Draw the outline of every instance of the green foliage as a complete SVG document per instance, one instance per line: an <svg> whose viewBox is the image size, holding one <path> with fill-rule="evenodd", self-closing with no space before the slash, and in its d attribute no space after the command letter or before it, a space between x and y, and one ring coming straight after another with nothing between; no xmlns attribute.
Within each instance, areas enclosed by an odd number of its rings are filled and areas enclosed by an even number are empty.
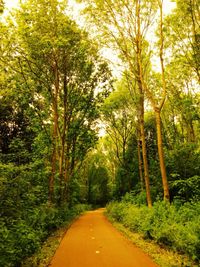
<svg viewBox="0 0 200 267"><path fill-rule="evenodd" d="M176 192L176 197L174 198L178 198L183 201L188 201L192 199L195 200L199 201L200 199L200 176L194 175L196 176L191 177L187 179L178 179L172 182L171 185L171 190L173 193Z"/></svg>
<svg viewBox="0 0 200 267"><path fill-rule="evenodd" d="M200 194L199 105L199 49L198 0L177 1L177 7L171 16L166 19L168 27L164 28L165 40L164 48L169 48L171 56L167 53L164 61L166 72L167 99L163 109L164 145L171 196L175 204L171 205L160 202L155 203L153 209L147 209L145 192L141 192L138 165L137 142L140 137L138 133L138 103L141 97L136 84L138 79L136 57L137 25L135 24L136 6L134 1L126 4L122 1L104 1L100 0L84 1L99 29L98 33L103 35L103 41L109 41L121 51L120 59L132 69L127 69L121 82L116 83L117 90L108 97L112 88L110 72L108 66L98 53L96 44L66 14L66 1L28 0L22 2L18 10L12 12L12 17L0 22L1 39L0 56L0 88L2 94L0 98L0 206L0 249L2 253L0 257L0 266L18 266L21 260L36 251L47 236L65 221L69 221L86 208L78 203L87 201L95 205L103 205L113 197L119 199L124 195L122 202L109 204L108 211L115 220L119 221L132 230L141 232L146 237L198 259L200 253L199 204ZM160 177L156 144L156 132L155 119L150 111L145 110L145 127L152 199L161 199L162 184ZM148 43L142 35L142 64L146 65L144 78L147 86L159 101L160 95L160 74L150 71L151 60ZM157 2L141 1L141 31L145 34L156 12ZM100 151L87 152L97 143L97 120L102 113L110 137L99 143ZM55 200L59 205L49 203L48 183L51 176L51 161L54 149L56 157L54 181ZM0 14L4 9L4 1L0 0ZM55 124L57 128L54 137L52 129ZM144 93L145 109L148 104ZM198 202L188 204L187 201Z"/></svg>
<svg viewBox="0 0 200 267"><path fill-rule="evenodd" d="M21 140L13 139L14 141L12 147L17 152L12 154L12 162L9 157L10 162L0 164L0 204L1 210L0 229L0 249L2 254L0 258L0 266L16 266L25 258L31 255L40 248L41 244L52 231L63 225L64 222L70 221L76 216L86 209L88 209L87 205L83 206L79 205L69 208L67 204L59 207L51 205L47 202L48 198L48 188L49 166L45 164L48 151L46 148L47 142L45 143L44 137L40 133L32 145L34 148L34 153L31 154L32 158L30 163L28 164L21 165L17 159L22 155L22 159L26 156L22 154L23 150L23 143ZM40 148L40 142L42 142L42 146ZM18 150L20 154L17 153Z"/></svg>
<svg viewBox="0 0 200 267"><path fill-rule="evenodd" d="M111 85L110 80L111 75L107 63L99 56L96 44L90 40L87 33L79 28L77 24L66 15L66 1L29 0L20 2L19 8L14 11L0 22L1 33L0 62L0 87L2 94L0 98L0 203L1 226L1 251L3 255L0 259L0 266L17 266L22 259L33 253L53 230L61 226L64 221L69 221L86 208L76 204L83 200L81 193L81 180L77 172L88 150L95 145L97 138L95 127L96 121L99 116L99 109L104 100L108 96ZM53 203L49 203L49 178L53 173L55 197L51 198ZM105 178L101 184L100 197L106 192L102 189L106 180L106 170L99 170ZM51 162L54 151L56 155L54 173ZM57 124L56 129L57 134L53 135L53 124ZM4 1L0 1L0 13L2 10ZM54 112L58 117L55 123ZM69 177L63 179L66 172Z"/></svg>
<svg viewBox="0 0 200 267"><path fill-rule="evenodd" d="M171 150L166 153L166 157L167 169L169 176L169 181L172 200L174 198L179 198L182 202L187 201L194 199L199 200L200 196L200 155L198 145L193 143L186 143L188 144L177 145Z"/></svg>
<svg viewBox="0 0 200 267"><path fill-rule="evenodd" d="M1 224L0 233L0 247L1 253L0 262L0 266L16 266L25 258L31 255L40 248L41 244L47 237L51 232L65 224L70 221L78 215L84 211L90 208L88 205L83 205L79 204L70 209L66 206L58 208L45 204L30 210L32 211L27 211L26 216L24 219L19 218L15 220L10 221L9 224L2 217L0 220L0 226Z"/></svg>
<svg viewBox="0 0 200 267"><path fill-rule="evenodd" d="M191 143L185 143L187 144L183 144L175 146L174 149L168 152L166 160L167 160L167 167L168 173L173 175L175 174L182 179L186 179L193 176L198 175L200 175L200 154L199 149L197 144Z"/></svg>
<svg viewBox="0 0 200 267"><path fill-rule="evenodd" d="M84 162L83 169L81 172L84 177L85 183L87 185L86 190L86 194L85 196L88 202L89 203L94 205L95 206L103 206L107 203L110 196L109 187L109 175L108 170L106 167L107 162L105 160L104 154L100 151L98 147L97 148L89 153L88 154Z"/></svg>
<svg viewBox="0 0 200 267"><path fill-rule="evenodd" d="M133 191L129 192L131 193L127 193L122 197L123 201L129 203L134 204L139 206L141 205L145 205L146 203L146 192L144 191L142 191L138 193L139 192L135 190Z"/></svg>
<svg viewBox="0 0 200 267"><path fill-rule="evenodd" d="M200 228L199 224L200 216L200 202L194 203L186 203L181 206L177 206L176 203L170 205L164 202L155 202L153 208L150 209L145 206L139 206L126 201L129 199L127 197L121 201L123 202L114 202L107 205L107 212L109 216L115 220L120 222L131 230L136 231L142 233L145 238L153 239L158 243L166 246L172 249L182 253L188 254L192 259L196 260L200 260L199 256L200 248Z"/></svg>

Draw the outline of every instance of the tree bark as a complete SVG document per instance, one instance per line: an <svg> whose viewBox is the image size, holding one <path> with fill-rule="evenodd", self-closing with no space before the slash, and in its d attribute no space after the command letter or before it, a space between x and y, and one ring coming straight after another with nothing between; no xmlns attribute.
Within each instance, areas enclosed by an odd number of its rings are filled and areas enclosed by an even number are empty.
<svg viewBox="0 0 200 267"><path fill-rule="evenodd" d="M137 23L136 28L137 26L136 37L136 41L135 39L136 45L136 54L137 68L136 75L139 91L139 95L140 99L139 104L139 113L140 119L139 117L140 123L140 131L142 143L143 166L144 168L144 177L145 181L146 193L148 207L152 207L152 203L150 189L149 174L149 170L147 158L146 142L145 138L144 119L144 89L145 91L144 84L143 79L144 79L143 75L142 60L142 48L141 31L140 26L141 28L140 13L140 1L138 0L136 2L136 19Z"/></svg>
<svg viewBox="0 0 200 267"><path fill-rule="evenodd" d="M52 144L53 148L52 152L51 165L51 175L49 179L49 201L51 204L54 200L54 182L55 178L57 155L56 157L57 152L58 130L59 132L58 125L58 103L59 83L59 76L57 62L54 62L52 67L54 75L54 92L52 92L52 99L53 115L54 113L53 120L53 125Z"/></svg>
<svg viewBox="0 0 200 267"><path fill-rule="evenodd" d="M141 150L141 138L140 131L137 132L139 132L138 135L138 140L137 144L138 150L138 163L139 175L141 186L141 191L145 190L144 189L144 185L143 174L142 165Z"/></svg>
<svg viewBox="0 0 200 267"><path fill-rule="evenodd" d="M54 100L53 108L54 110L54 115L53 128L52 141L53 151L52 149L51 166L51 174L49 180L49 202L52 203L54 199L54 183L56 168L56 164L57 156L56 158L57 138L57 134L58 120L57 107L57 103L55 99Z"/></svg>
<svg viewBox="0 0 200 267"><path fill-rule="evenodd" d="M160 50L160 61L161 65L162 83L163 95L159 108L155 107L155 105L154 104L154 109L156 118L157 138L158 152L159 156L160 166L161 173L163 186L164 196L164 200L169 201L170 201L170 197L168 183L166 171L164 156L162 139L161 122L161 117L160 115L166 99L166 83L165 74L164 59L163 55L164 45L163 24L163 1L159 0L160 16L160 37L161 41Z"/></svg>
<svg viewBox="0 0 200 267"><path fill-rule="evenodd" d="M141 107L142 113L140 119L140 130L141 132L142 148L143 161L144 171L145 184L146 190L146 194L148 207L150 208L152 207L152 203L150 189L149 171L147 157L146 142L145 137L144 120L144 104L143 102Z"/></svg>
<svg viewBox="0 0 200 267"><path fill-rule="evenodd" d="M69 157L70 145L68 141L66 144L66 155L65 160L64 177L64 184L63 195L62 197L63 201L68 201L69 199L68 185L70 178L70 155Z"/></svg>
<svg viewBox="0 0 200 267"><path fill-rule="evenodd" d="M63 109L64 107L63 116L63 127L61 137L61 148L59 164L59 170L60 188L60 194L59 199L60 197L60 204L63 200L63 188L65 183L64 180L64 172L65 150L66 136L67 122L69 123L67 119L67 100L68 96L67 83L67 79L66 68L64 72L63 83L63 93L64 91L63 100ZM66 59L65 56L63 60L64 60L63 64L65 64Z"/></svg>
<svg viewBox="0 0 200 267"><path fill-rule="evenodd" d="M159 159L160 164L160 168L162 179L163 188L164 194L164 200L169 201L170 199L169 189L168 184L166 170L164 157L163 144L162 139L161 122L160 110L158 108L155 113L156 117L156 121L157 137L157 143Z"/></svg>

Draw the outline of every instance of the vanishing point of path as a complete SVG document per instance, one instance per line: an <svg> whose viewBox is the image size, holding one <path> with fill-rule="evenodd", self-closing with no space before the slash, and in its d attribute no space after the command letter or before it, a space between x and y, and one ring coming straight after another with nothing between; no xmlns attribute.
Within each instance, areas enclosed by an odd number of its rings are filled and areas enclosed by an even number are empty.
<svg viewBox="0 0 200 267"><path fill-rule="evenodd" d="M113 227L103 214L103 208L98 210L88 212L75 221L65 235L49 266L52 267L158 267L143 251L135 246Z"/></svg>

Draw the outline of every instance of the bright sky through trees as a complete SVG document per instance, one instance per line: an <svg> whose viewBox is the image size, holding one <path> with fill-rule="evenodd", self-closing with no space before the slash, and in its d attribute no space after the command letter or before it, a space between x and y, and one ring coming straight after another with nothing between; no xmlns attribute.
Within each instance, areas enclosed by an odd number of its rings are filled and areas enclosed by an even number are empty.
<svg viewBox="0 0 200 267"><path fill-rule="evenodd" d="M115 68L113 65L113 75L118 76L119 76L121 71L121 67L120 66L116 67L116 63L120 65L122 63L118 62L119 60L117 54L116 55L112 52L111 52L109 48L105 48L105 47L101 49L101 50L105 58L112 62L115 62ZM176 4L175 2L171 2L170 0L164 0L164 14L166 15L168 14L175 8ZM80 6L80 4L77 4L75 0L68 0L68 4L72 7L73 19L77 20L76 19L76 18L78 15L79 11L76 11L80 9L74 8L74 7L78 5ZM10 9L18 6L19 0L4 0L6 9L6 11L10 10ZM152 60L153 66L155 69L159 69L160 67L159 59L155 57ZM153 38L151 34L150 39L152 39Z"/></svg>
<svg viewBox="0 0 200 267"><path fill-rule="evenodd" d="M170 13L173 8L175 7L175 3L170 1L171 0L164 0L164 7L165 13ZM20 0L4 0L6 7L9 8L16 7L19 1ZM68 1L72 3L76 1L73 0Z"/></svg>

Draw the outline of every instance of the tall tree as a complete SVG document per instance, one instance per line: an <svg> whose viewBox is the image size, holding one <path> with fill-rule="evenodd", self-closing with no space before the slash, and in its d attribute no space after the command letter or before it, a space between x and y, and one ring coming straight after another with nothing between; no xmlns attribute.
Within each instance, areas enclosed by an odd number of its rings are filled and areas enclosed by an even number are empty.
<svg viewBox="0 0 200 267"><path fill-rule="evenodd" d="M159 96L157 97L156 97L153 89L151 90L149 85L147 83L143 77L143 75L141 75L141 80L142 82L148 97L154 110L155 114L156 121L157 139L158 153L159 157L160 167L162 179L164 195L164 200L169 201L170 198L169 189L166 170L164 156L162 136L162 135L161 112L165 102L166 98L166 82L165 75L164 54L164 45L163 24L163 2L162 0L158 0L158 4L160 13L159 37L159 53L161 68L161 88L163 88L155 93ZM143 67L141 63L140 64L141 73L143 72L142 69Z"/></svg>
<svg viewBox="0 0 200 267"><path fill-rule="evenodd" d="M10 22L11 33L2 50L4 56L1 60L5 63L7 58L10 58L13 69L21 75L28 90L24 93L30 96L33 101L32 104L35 109L35 102L41 102L46 112L46 120L42 119L41 123L50 125L51 131L50 137L51 143L51 174L49 178L49 199L51 203L54 198L54 193L55 175L59 170L60 190L60 197L64 198L68 181L78 161L83 160L83 156L95 140L94 123L98 115L97 107L107 95L110 87L109 79L110 75L107 65L99 58L96 45L91 43L86 33L78 29L77 25L66 16L65 4L56 0L49 1L43 0L30 0L21 5L19 10L15 14L15 23ZM14 42L10 47L11 38ZM78 153L81 149L83 153ZM85 147L82 145L85 141Z"/></svg>
<svg viewBox="0 0 200 267"><path fill-rule="evenodd" d="M165 42L167 50L171 56L171 61L166 70L170 73L171 79L168 79L169 89L169 98L172 104L170 108L174 110L174 116L179 124L175 126L175 122L173 129L176 127L181 128L181 130L177 129L176 132L180 134L185 142L191 142L195 143L197 139L198 112L196 112L196 105L198 105L198 93L200 86L199 81L199 55L200 43L198 39L200 31L200 21L199 0L188 0L186 1L176 1L177 5L172 14L167 17L164 22L167 25L165 37ZM180 112L180 108L182 110L184 107L184 112Z"/></svg>
<svg viewBox="0 0 200 267"><path fill-rule="evenodd" d="M117 89L113 92L111 94L106 100L103 106L102 111L103 115L102 118L106 128L106 131L113 143L115 147L115 151L116 157L118 164L118 170L124 171L124 176L120 178L123 185L124 185L124 189L120 190L122 192L126 192L128 187L129 192L132 188L132 177L131 172L133 171L129 169L129 165L127 163L127 153L128 143L133 134L135 130L136 123L135 121L136 113L134 109L133 104L129 95L129 92L124 82L122 82L117 84Z"/></svg>
<svg viewBox="0 0 200 267"><path fill-rule="evenodd" d="M166 30L167 32L167 46L170 48L171 52L174 56L173 58L177 60L177 62L181 63L181 60L189 68L195 73L198 84L200 83L200 63L199 65L200 59L200 42L199 38L200 34L200 17L199 0L189 0L183 1L177 0L176 3L177 3L176 8L166 19L166 22L168 26Z"/></svg>
<svg viewBox="0 0 200 267"><path fill-rule="evenodd" d="M103 40L110 41L109 44L117 49L122 59L128 68L132 76L131 79L137 81L137 93L138 101L137 103L140 128L140 134L142 142L142 149L144 169L144 173L147 197L148 206L151 207L152 203L150 194L149 175L146 147L144 125L144 98L145 90L143 81L140 79L144 79L143 75L147 70L148 62L148 58L147 42L145 42L145 35L151 23L156 11L154 2L148 1L144 1L142 2L137 0L132 2L124 0L117 1L101 1L97 0L95 1L83 1L89 4L87 10L95 24L103 35ZM145 71L141 69L141 65L145 70Z"/></svg>

